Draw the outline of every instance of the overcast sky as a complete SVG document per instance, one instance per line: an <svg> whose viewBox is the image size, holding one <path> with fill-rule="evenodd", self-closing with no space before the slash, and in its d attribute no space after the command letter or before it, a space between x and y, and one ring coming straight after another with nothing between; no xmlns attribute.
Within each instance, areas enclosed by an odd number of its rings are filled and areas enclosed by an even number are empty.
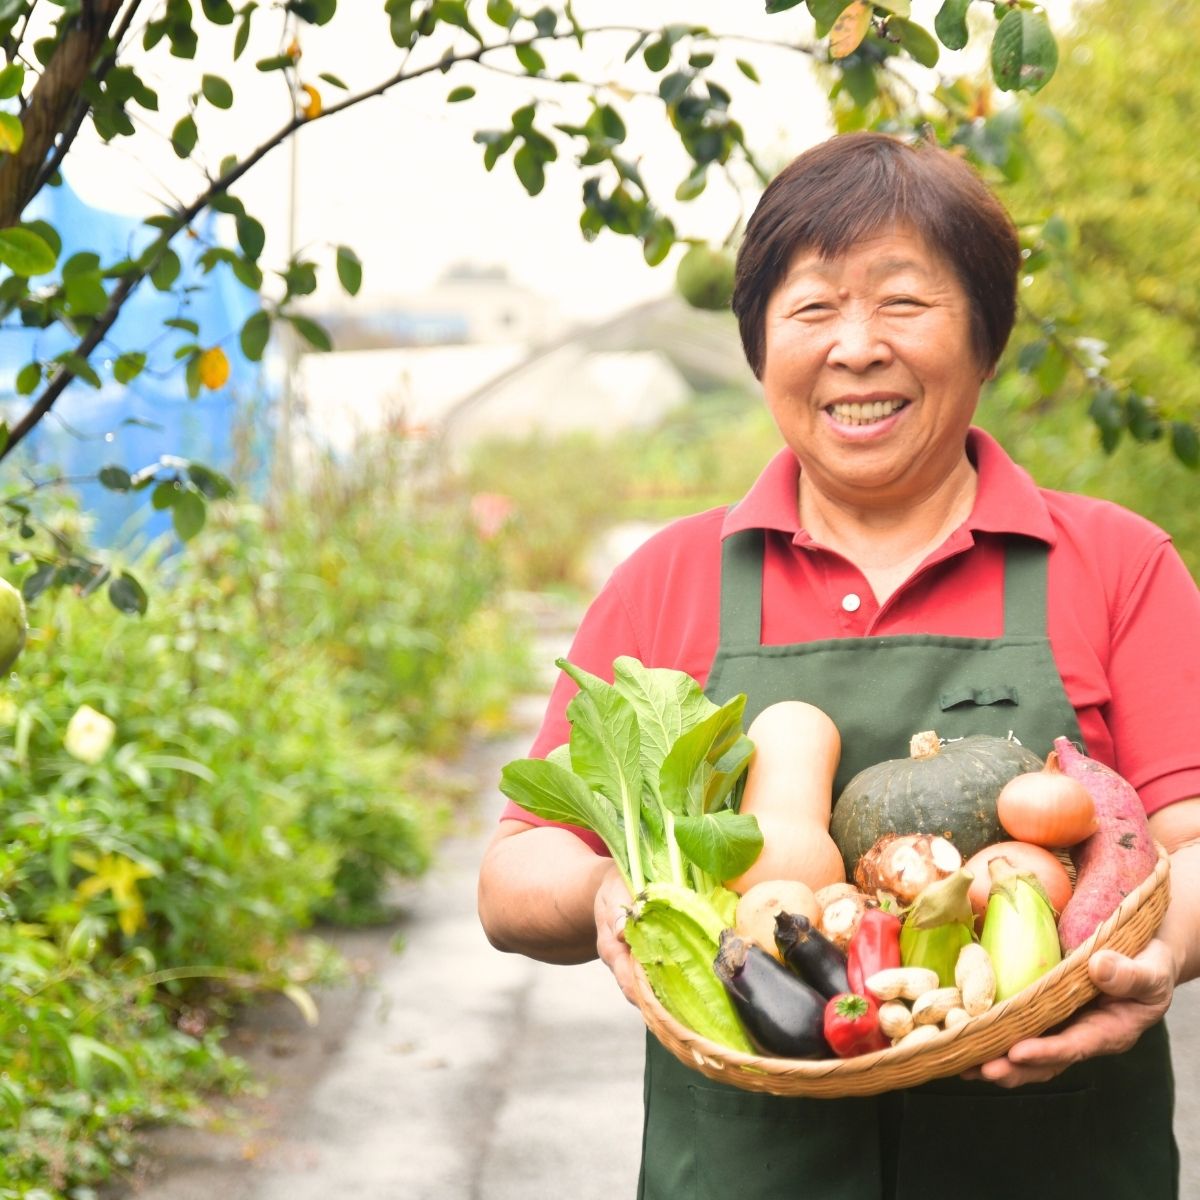
<svg viewBox="0 0 1200 1200"><path fill-rule="evenodd" d="M334 243L352 244L365 263L363 299L409 295L431 284L448 265L461 261L506 266L515 279L557 300L572 315L602 315L668 289L678 252L658 271L644 267L639 243L607 233L588 245L578 231L582 174L567 162L550 171L543 194L530 200L505 160L489 176L472 136L477 129L507 126L510 112L536 94L554 103L539 124L580 119L587 113L587 88L555 88L469 66L408 84L302 131L297 141L297 243L325 262ZM233 84L237 101L229 114L202 103L197 114L203 140L197 155L212 169L227 153L246 153L291 115L282 77L255 72L254 60L279 51L276 22L260 11L250 48L231 66L228 31L205 27L201 57L192 63L157 52L146 60L145 76L160 94L160 111L138 116L141 133L105 146L82 134L68 161L67 179L90 203L145 216L158 196L192 197L204 181L195 167L174 157L168 135L205 71L222 74ZM826 135L827 107L800 54L731 42L721 52L715 77L730 90L754 145L768 148L779 161ZM356 91L388 77L400 63L379 4L344 0L334 21L324 29L302 28L301 79L316 84L329 104L343 94L316 78L324 70L338 75ZM717 185L692 205L674 205L672 192L688 167L656 101L633 101L629 107L631 142L646 177L672 209L681 233L721 238L738 219L738 202L731 190ZM809 40L812 24L791 12L767 18L760 4L691 0L653 5L655 21L697 21L752 37ZM269 155L235 191L269 229L264 265L282 263L286 257L290 151L282 147ZM619 33L589 42L585 54L564 46L556 66L593 80L640 78L623 60L633 36ZM615 0L599 3L577 2L580 19L613 24L645 25L648 5ZM451 87L469 83L478 89L476 99L453 106L444 101ZM736 56L752 58L764 82L756 88L736 69Z"/></svg>
<svg viewBox="0 0 1200 1200"><path fill-rule="evenodd" d="M319 261L329 262L336 243L353 245L365 264L364 301L417 294L456 261L505 266L516 280L556 300L572 316L600 316L669 289L679 250L657 271L644 267L638 242L606 233L590 245L577 232L582 174L569 163L555 164L542 194L531 200L519 185L507 158L489 176L472 136L477 129L505 126L512 110L536 94L548 100L539 124L580 119L587 113L588 89L556 87L467 65L446 75L435 73L301 131L296 144L297 243ZM258 11L250 47L231 65L232 30L204 25L199 59L171 59L160 45L142 69L160 95L160 112L139 115L140 133L102 148L88 128L68 158L67 178L86 200L105 207L146 216L159 196L192 198L204 181L195 163L180 163L169 147L169 133L206 71L228 77L237 101L229 113L201 102L197 115L203 140L196 156L212 170L227 153L246 154L291 115L282 75L255 72L255 60L281 51L274 13ZM829 133L827 102L800 54L732 39L722 44L713 74L735 97L735 110L755 147L765 150L776 166ZM380 0L342 0L336 18L322 30L302 25L301 80L317 84L329 104L343 94L316 78L332 71L358 92L396 72L401 55L389 38ZM768 18L761 0L576 0L575 9L585 24L706 23L713 31L775 41L809 42L813 31L804 6ZM688 165L655 100L632 100L629 106L630 151L683 234L722 239L739 217L739 202L731 188L715 185L691 205L674 205L673 192ZM264 267L286 261L291 151L274 150L235 190L269 231ZM593 80L619 79L645 87L646 74L623 64L631 34L591 38L584 53L565 43L551 66ZM752 59L763 81L755 87L735 67L738 55ZM462 104L445 103L452 86L476 86L477 98ZM931 20L937 0L918 0L913 14ZM330 270L320 297L330 303L340 299Z"/></svg>

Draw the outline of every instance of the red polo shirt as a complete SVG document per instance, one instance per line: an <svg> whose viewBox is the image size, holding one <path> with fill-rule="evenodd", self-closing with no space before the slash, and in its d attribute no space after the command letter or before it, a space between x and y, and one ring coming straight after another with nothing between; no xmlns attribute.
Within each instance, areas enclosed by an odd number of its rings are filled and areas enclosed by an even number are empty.
<svg viewBox="0 0 1200 1200"><path fill-rule="evenodd" d="M774 457L734 512L721 507L676 521L658 533L618 566L585 615L567 657L574 663L611 681L613 659L630 654L649 666L683 669L703 686L718 644L721 539L749 526L765 529L762 631L763 644L785 644L826 638L926 634L997 638L1003 631L1004 534L1025 534L1048 542L1048 630L1052 651L1091 756L1112 766L1138 789L1148 812L1200 793L1200 593L1166 533L1137 515L1106 501L1038 488L989 435L975 428L967 445L979 477L973 512L882 606L852 562L815 543L798 522L798 462L786 447ZM569 736L564 710L576 686L563 675L555 687L531 754L542 756ZM502 816L542 824L510 801Z"/></svg>

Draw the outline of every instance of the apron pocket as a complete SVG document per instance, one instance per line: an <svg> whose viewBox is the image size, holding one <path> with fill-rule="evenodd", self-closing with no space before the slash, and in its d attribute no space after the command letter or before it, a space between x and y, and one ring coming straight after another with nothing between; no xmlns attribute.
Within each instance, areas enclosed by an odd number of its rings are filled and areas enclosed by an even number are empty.
<svg viewBox="0 0 1200 1200"><path fill-rule="evenodd" d="M973 1200L1013 1200L1020 1197L1085 1197L1089 1200L1128 1200L1130 1193L1114 1189L1111 1174L1105 1170L1105 1146L1097 1145L1094 1092L1086 1088L1063 1092L988 1092L972 1095L916 1091L904 1093L897 1165L895 1200L932 1200L937 1197L961 1196Z"/></svg>
<svg viewBox="0 0 1200 1200"><path fill-rule="evenodd" d="M970 687L955 688L942 693L939 698L940 707L944 712L959 707L972 706L1015 705L1019 704L1017 688L1010 685L1000 684L982 688Z"/></svg>
<svg viewBox="0 0 1200 1200"><path fill-rule="evenodd" d="M695 1200L779 1200L783 1197L818 1197L822 1200L879 1200L881 1189L878 1147L878 1107L873 1097L828 1100L776 1096L694 1086L690 1088L692 1104Z"/></svg>

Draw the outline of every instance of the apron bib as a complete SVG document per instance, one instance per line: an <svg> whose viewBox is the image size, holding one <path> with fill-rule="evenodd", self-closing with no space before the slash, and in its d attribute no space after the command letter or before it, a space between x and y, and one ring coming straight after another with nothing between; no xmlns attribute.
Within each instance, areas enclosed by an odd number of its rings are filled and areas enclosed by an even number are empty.
<svg viewBox="0 0 1200 1200"><path fill-rule="evenodd" d="M644 1134L638 1200L933 1200L958 1195L977 1200L1078 1196L1094 1200L1171 1200L1178 1195L1178 1155L1173 1136L1173 1082L1165 1027L1160 1021L1128 1053L1081 1062L1046 1084L1010 1089L953 1078L879 1096L829 1100L756 1094L713 1082L684 1066L647 1034ZM932 729L945 739L977 734L1012 735L1044 758L1058 735L1083 740L1046 637L1046 545L1014 536L1006 550L1003 635L994 639L927 635L834 639L779 646L761 645L763 532L751 529L728 537L723 544L719 643L705 691L716 704L745 692L747 724L769 704L802 699L828 712L841 733L843 750L833 795L861 768L907 755L910 734Z"/></svg>

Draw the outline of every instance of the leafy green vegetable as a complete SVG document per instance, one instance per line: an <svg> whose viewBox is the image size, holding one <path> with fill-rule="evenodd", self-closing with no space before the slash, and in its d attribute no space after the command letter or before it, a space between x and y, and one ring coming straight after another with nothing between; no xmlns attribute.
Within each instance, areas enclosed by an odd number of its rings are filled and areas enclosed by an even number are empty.
<svg viewBox="0 0 1200 1200"><path fill-rule="evenodd" d="M710 701L690 675L666 668L647 668L632 656L616 659L612 684L560 658L556 663L581 689L566 707L571 730L568 746L546 760L524 759L507 764L501 774L502 793L538 817L584 827L599 835L620 867L632 893L637 894L653 881L672 882L705 895L724 880L742 874L761 852L762 837L755 817L737 812L738 789L754 747L742 730L745 696L738 696L720 707Z"/></svg>

